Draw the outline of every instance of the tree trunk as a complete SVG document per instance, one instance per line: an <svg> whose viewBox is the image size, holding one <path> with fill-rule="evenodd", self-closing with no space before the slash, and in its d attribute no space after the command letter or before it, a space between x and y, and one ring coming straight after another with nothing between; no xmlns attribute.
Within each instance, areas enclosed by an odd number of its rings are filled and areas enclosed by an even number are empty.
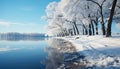
<svg viewBox="0 0 120 69"><path fill-rule="evenodd" d="M101 13L102 22L101 23L103 35L106 35L105 25L104 21L103 12L102 13L103 10L101 5L100 7L101 11L100 15Z"/></svg>
<svg viewBox="0 0 120 69"><path fill-rule="evenodd" d="M85 33L83 34L88 35L88 31L84 24L83 25L84 31Z"/></svg>
<svg viewBox="0 0 120 69"><path fill-rule="evenodd" d="M106 37L110 37L111 35L111 29L113 17L115 9L115 8L117 1L118 0L114 0L113 3L112 8L110 14L110 15L107 26L107 32Z"/></svg>
<svg viewBox="0 0 120 69"><path fill-rule="evenodd" d="M82 29L83 35L85 35L85 32L84 34L85 30L83 26Z"/></svg>
<svg viewBox="0 0 120 69"><path fill-rule="evenodd" d="M89 24L89 35L92 35L91 26L91 24Z"/></svg>
<svg viewBox="0 0 120 69"><path fill-rule="evenodd" d="M73 27L74 35L76 35L76 31L74 25Z"/></svg>
<svg viewBox="0 0 120 69"><path fill-rule="evenodd" d="M96 35L98 35L98 24L96 24Z"/></svg>
<svg viewBox="0 0 120 69"><path fill-rule="evenodd" d="M88 31L89 30L85 29L85 35L88 35Z"/></svg>
<svg viewBox="0 0 120 69"><path fill-rule="evenodd" d="M72 29L70 33L71 33L71 36L73 36L73 34Z"/></svg>
<svg viewBox="0 0 120 69"><path fill-rule="evenodd" d="M101 22L102 28L103 35L105 35L106 34L105 25L106 24L102 23Z"/></svg>
<svg viewBox="0 0 120 69"><path fill-rule="evenodd" d="M76 22L73 22L74 25L76 29L78 35L79 35L79 31L77 27Z"/></svg>
<svg viewBox="0 0 120 69"><path fill-rule="evenodd" d="M94 29L94 26L92 22L92 21L91 19L91 24L92 30L92 34L95 35L94 31L95 33Z"/></svg>

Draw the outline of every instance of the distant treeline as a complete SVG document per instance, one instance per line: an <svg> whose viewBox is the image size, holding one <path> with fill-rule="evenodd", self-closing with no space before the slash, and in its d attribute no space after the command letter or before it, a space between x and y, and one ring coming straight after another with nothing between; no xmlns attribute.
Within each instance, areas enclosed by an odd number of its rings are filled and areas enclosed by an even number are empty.
<svg viewBox="0 0 120 69"><path fill-rule="evenodd" d="M44 35L46 34L36 33L0 33L0 40L44 40L45 37L48 37Z"/></svg>

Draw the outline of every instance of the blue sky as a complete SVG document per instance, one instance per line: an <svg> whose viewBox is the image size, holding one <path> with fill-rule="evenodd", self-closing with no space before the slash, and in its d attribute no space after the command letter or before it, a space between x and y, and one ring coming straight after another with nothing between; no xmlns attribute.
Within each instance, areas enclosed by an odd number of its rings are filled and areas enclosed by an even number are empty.
<svg viewBox="0 0 120 69"><path fill-rule="evenodd" d="M38 32L39 33L45 33L46 31L45 27L47 24L48 23L40 18L45 15L45 9L47 5L51 2L56 1L60 1L58 0L0 0L0 32L15 32L26 33L24 32L28 33L32 33L30 32L34 33Z"/></svg>

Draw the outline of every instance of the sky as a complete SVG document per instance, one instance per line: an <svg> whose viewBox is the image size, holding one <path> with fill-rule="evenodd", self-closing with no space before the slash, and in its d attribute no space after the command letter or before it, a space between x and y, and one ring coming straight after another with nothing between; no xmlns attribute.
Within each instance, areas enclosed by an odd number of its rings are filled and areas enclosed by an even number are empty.
<svg viewBox="0 0 120 69"><path fill-rule="evenodd" d="M46 32L46 28L44 27L48 24L45 20L41 19L41 17L46 15L46 14L45 10L47 5L51 2L56 1L58 2L60 0L0 0L0 32L5 32L3 33L9 32L13 32L28 33L44 33Z"/></svg>

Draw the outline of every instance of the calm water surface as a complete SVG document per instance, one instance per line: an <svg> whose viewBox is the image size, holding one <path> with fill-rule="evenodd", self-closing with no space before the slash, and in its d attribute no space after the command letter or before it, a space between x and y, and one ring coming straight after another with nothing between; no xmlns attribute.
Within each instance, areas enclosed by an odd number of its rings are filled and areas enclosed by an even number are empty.
<svg viewBox="0 0 120 69"><path fill-rule="evenodd" d="M45 40L39 41L28 41L30 40L24 41L7 41L3 40L5 41L0 41L0 69L45 69L46 66L43 64L41 62L46 59L47 54L48 55L46 51L45 50L45 49L48 45L46 41Z"/></svg>
<svg viewBox="0 0 120 69"><path fill-rule="evenodd" d="M8 41L4 40L0 41L0 69L59 69L57 68L62 69L78 69L82 68L85 69L85 65L80 62L79 60L84 59L84 56L79 54L79 53L76 52L76 48L72 45L72 43L65 41L61 39L55 39L49 38L51 39L44 40L40 41L42 40L23 40L25 41L21 40L18 41L12 40L13 41L9 40ZM77 64L74 64L75 63Z"/></svg>

